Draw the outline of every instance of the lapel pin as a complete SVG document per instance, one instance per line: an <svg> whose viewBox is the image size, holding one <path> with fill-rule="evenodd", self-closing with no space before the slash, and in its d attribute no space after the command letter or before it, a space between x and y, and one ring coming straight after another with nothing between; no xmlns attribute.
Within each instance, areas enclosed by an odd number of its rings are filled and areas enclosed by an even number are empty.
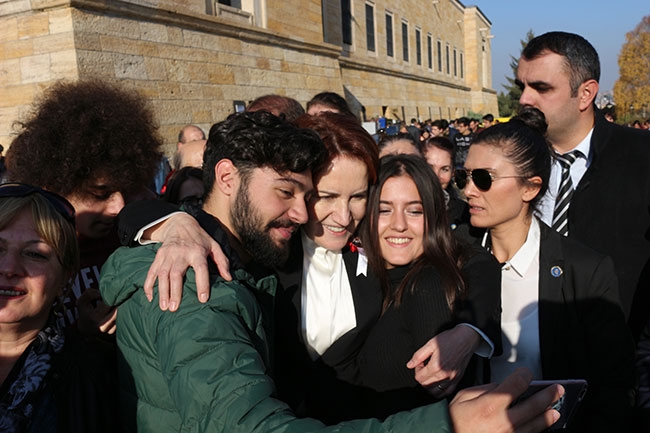
<svg viewBox="0 0 650 433"><path fill-rule="evenodd" d="M561 276L563 272L562 268L559 266L553 266L550 271L552 276L557 278Z"/></svg>

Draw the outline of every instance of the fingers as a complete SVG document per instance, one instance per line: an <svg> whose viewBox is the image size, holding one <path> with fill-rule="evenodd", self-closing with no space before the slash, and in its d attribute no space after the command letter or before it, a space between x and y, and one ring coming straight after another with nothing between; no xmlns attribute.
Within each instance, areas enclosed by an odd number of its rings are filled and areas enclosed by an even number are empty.
<svg viewBox="0 0 650 433"><path fill-rule="evenodd" d="M116 330L116 325L117 309L113 308L109 313L109 314L102 319L99 324L99 330L103 333L114 334Z"/></svg>
<svg viewBox="0 0 650 433"><path fill-rule="evenodd" d="M438 351L437 343L435 337L430 339L427 343L415 352L412 357L407 363L407 368L412 369L418 366L422 366L432 355Z"/></svg>
<svg viewBox="0 0 650 433"><path fill-rule="evenodd" d="M194 266L197 294L200 303L204 303L208 301L210 293L209 272L208 267L206 262L202 262Z"/></svg>
<svg viewBox="0 0 650 433"><path fill-rule="evenodd" d="M509 417L517 428L516 430L521 432L534 431L534 427L548 427L560 417L557 411L550 409L553 403L557 401L564 393L564 388L560 385L552 385L536 393L524 401L513 406L509 411ZM546 423L550 421L550 425Z"/></svg>
<svg viewBox="0 0 650 433"><path fill-rule="evenodd" d="M212 241L210 245L210 255L212 259L217 266L219 273L223 279L227 281L231 281L232 277L229 270L229 260L224 254L220 246L216 241ZM198 281L198 275L197 278Z"/></svg>
<svg viewBox="0 0 650 433"><path fill-rule="evenodd" d="M451 403L458 403L475 399L490 391L494 390L498 385L495 383L487 384L464 389L458 392Z"/></svg>
<svg viewBox="0 0 650 433"><path fill-rule="evenodd" d="M497 404L502 407L507 407L511 405L513 401L527 389L532 379L532 374L527 368L518 368L517 370L504 379L504 381L495 388L493 392L495 404ZM537 413L541 413L541 409L540 411Z"/></svg>

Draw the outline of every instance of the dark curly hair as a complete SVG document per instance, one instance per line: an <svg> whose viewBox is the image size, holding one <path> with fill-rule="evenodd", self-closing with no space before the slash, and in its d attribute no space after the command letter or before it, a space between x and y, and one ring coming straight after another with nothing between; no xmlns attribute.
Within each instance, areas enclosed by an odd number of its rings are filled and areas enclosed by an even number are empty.
<svg viewBox="0 0 650 433"><path fill-rule="evenodd" d="M301 173L306 170L313 170L321 164L327 156L326 148L315 131L295 126L265 111L235 113L226 120L213 125L210 130L203 161L206 198L211 194L215 180L214 166L222 159L230 159L240 172L242 184L246 184L251 171L256 168L268 167L280 173L285 172Z"/></svg>
<svg viewBox="0 0 650 433"><path fill-rule="evenodd" d="M34 103L31 114L24 122L17 122L15 126L20 128L7 153L7 163L10 179L39 186L65 196L77 194L85 195L84 190L91 182L101 177L112 190L127 194L133 193L151 184L162 156L160 149L162 142L158 135L153 113L146 100L137 94L103 82L94 81L58 82L45 92L43 96Z"/></svg>

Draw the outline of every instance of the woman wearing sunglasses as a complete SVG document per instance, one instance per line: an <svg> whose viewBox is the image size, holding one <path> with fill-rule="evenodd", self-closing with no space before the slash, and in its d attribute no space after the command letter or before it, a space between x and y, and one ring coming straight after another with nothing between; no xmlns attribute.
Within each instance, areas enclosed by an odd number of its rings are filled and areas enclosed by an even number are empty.
<svg viewBox="0 0 650 433"><path fill-rule="evenodd" d="M589 388L583 406L573 424L577 431L625 431L624 422L630 394L634 386L633 346L619 303L618 285L611 260L559 234L542 223L533 213L547 190L551 168L551 149L543 136L546 126L543 114L535 109L526 109L511 121L487 129L477 136L470 148L464 169L455 173L456 184L463 189L469 203L472 226L487 229L481 244L502 264L502 312L503 354L493 359L491 365L493 381L500 381L519 366L529 367L536 379L587 379Z"/></svg>
<svg viewBox="0 0 650 433"><path fill-rule="evenodd" d="M103 362L99 353L79 349L72 328L64 332L63 321L52 312L55 301L78 268L79 258L73 208L63 197L25 184L0 184L0 431L17 433L26 432L84 432L114 431L115 413L110 410L114 407L109 400L103 407L93 406L107 389L101 389Z"/></svg>

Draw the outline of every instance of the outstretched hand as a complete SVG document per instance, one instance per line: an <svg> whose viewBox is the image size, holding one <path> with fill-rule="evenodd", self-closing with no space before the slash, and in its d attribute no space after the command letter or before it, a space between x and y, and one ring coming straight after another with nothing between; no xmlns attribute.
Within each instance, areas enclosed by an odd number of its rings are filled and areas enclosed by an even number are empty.
<svg viewBox="0 0 650 433"><path fill-rule="evenodd" d="M564 393L563 387L559 385L552 385L521 402L511 407L512 402L527 389L532 377L530 371L521 367L499 384L493 384L465 389L459 392L449 405L450 416L456 433L534 433L543 431L559 419L559 412L551 408L552 404L560 398Z"/></svg>
<svg viewBox="0 0 650 433"><path fill-rule="evenodd" d="M185 213L177 213L146 232L145 236L152 240L162 242L162 246L158 250L154 261L149 269L144 285L145 295L150 302L153 298L153 288L157 279L158 283L159 306L163 310L176 311L180 304L182 293L184 275L189 267L193 267L196 277L197 295L200 302L208 302L210 291L208 257L215 262L221 276L229 282L232 278L229 271L229 262L218 243L200 227L195 218Z"/></svg>

